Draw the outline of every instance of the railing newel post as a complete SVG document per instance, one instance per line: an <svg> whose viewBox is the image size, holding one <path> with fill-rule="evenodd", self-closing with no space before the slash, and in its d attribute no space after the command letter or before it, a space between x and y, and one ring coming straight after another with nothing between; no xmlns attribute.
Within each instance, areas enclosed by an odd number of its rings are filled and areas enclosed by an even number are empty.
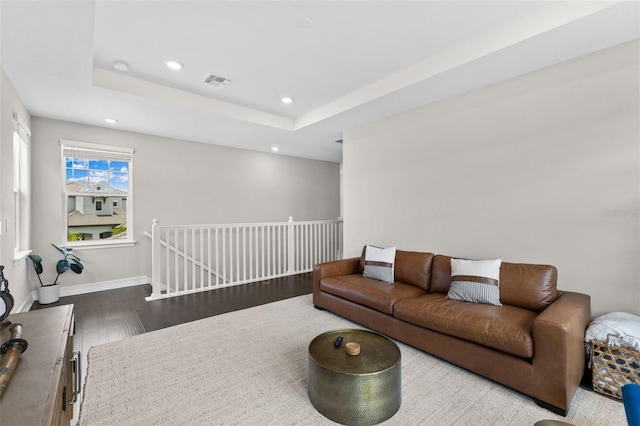
<svg viewBox="0 0 640 426"><path fill-rule="evenodd" d="M152 292L151 297L153 298L158 296L161 291L161 261L160 257L161 243L160 245L161 240L159 222L158 218L154 218L152 222L152 279L151 277Z"/></svg>

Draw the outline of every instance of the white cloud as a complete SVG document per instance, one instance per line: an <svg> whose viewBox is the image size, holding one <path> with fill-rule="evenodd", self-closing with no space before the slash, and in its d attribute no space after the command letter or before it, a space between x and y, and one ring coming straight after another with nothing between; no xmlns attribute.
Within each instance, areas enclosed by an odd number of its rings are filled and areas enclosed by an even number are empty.
<svg viewBox="0 0 640 426"><path fill-rule="evenodd" d="M109 173L106 171L99 171L93 170L89 172L89 176L92 183L97 183L106 182L108 181Z"/></svg>
<svg viewBox="0 0 640 426"><path fill-rule="evenodd" d="M90 161L76 158L72 160L71 167L74 169L88 169L89 167L89 162Z"/></svg>

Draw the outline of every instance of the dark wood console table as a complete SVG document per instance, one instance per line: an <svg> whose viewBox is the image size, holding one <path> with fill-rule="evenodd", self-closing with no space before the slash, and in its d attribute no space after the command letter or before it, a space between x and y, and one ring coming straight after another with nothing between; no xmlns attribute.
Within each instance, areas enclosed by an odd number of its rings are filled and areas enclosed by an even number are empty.
<svg viewBox="0 0 640 426"><path fill-rule="evenodd" d="M73 305L65 305L12 315L8 318L14 323L20 323L23 327L22 336L28 343L27 349L21 356L14 374L4 394L0 399L0 425L68 425L73 416L73 403L79 391L80 378L79 353L73 353ZM0 344L10 338L8 327L0 327Z"/></svg>

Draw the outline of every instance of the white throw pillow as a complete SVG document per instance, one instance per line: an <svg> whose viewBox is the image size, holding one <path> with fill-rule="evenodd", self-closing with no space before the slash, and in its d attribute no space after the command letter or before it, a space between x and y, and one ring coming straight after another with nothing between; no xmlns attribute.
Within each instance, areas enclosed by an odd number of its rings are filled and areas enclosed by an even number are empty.
<svg viewBox="0 0 640 426"><path fill-rule="evenodd" d="M491 260L473 260L451 259L451 285L447 295L449 299L469 302L489 304L497 306L502 306L499 297L499 283L501 259Z"/></svg>
<svg viewBox="0 0 640 426"><path fill-rule="evenodd" d="M365 252L365 262L363 276L393 284L394 280L394 266L396 250L396 247L384 248L368 245L367 244Z"/></svg>

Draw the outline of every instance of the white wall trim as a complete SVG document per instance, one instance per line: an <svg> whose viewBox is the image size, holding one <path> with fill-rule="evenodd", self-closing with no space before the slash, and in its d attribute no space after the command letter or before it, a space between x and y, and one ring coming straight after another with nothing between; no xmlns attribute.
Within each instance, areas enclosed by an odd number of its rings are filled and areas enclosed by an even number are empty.
<svg viewBox="0 0 640 426"><path fill-rule="evenodd" d="M150 277L146 276L137 276L139 277L134 277L115 280L105 281L86 284L67 286L62 286L60 290L60 297L72 296L77 295L91 293L108 290L116 289L138 285L149 284L151 281ZM37 292L35 289L31 294L31 303L37 299Z"/></svg>
<svg viewBox="0 0 640 426"><path fill-rule="evenodd" d="M87 284L68 286L62 286L60 294L61 297L90 293L127 287L145 284L149 284L151 281L150 277L146 276L137 276L139 277L134 277L116 280L106 281Z"/></svg>
<svg viewBox="0 0 640 426"><path fill-rule="evenodd" d="M34 292L28 294L28 296L22 304L16 309L12 310L12 313L19 313L28 312L31 308L32 305L35 300L34 296Z"/></svg>

